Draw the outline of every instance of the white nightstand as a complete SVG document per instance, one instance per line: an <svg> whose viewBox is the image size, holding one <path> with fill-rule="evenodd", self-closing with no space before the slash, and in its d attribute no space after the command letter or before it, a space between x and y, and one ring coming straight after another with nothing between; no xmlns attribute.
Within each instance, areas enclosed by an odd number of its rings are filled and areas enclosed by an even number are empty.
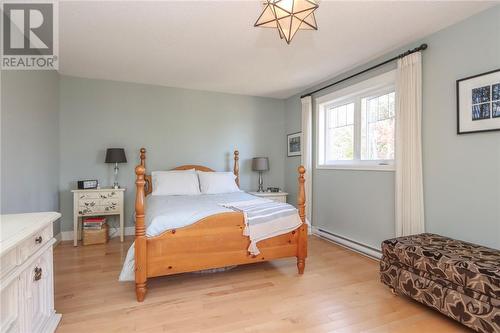
<svg viewBox="0 0 500 333"><path fill-rule="evenodd" d="M74 224L74 246L77 246L77 242L81 237L81 230L79 221L81 217L109 215L119 215L120 229L120 239L122 243L124 239L124 188L115 189L111 188L99 188L101 189L81 190L72 190L73 194Z"/></svg>
<svg viewBox="0 0 500 333"><path fill-rule="evenodd" d="M286 203L287 201L287 197L288 193L286 192L247 192L250 194L255 196L262 197L278 202Z"/></svg>

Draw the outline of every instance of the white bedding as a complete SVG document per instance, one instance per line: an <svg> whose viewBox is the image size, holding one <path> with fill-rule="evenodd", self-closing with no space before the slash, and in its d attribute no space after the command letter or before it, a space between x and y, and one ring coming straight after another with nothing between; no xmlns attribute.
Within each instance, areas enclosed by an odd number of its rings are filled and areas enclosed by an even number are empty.
<svg viewBox="0 0 500 333"><path fill-rule="evenodd" d="M151 237L156 236L168 230L181 228L189 225L211 215L227 212L232 212L233 210L220 206L224 204L257 199L258 198L244 192L234 192L232 193L189 196L148 196L146 199L146 236ZM127 254L119 280L122 281L134 281L134 244L132 244ZM267 201L271 201L267 199L260 198L260 200Z"/></svg>
<svg viewBox="0 0 500 333"><path fill-rule="evenodd" d="M146 236L151 237L156 236L168 230L181 228L197 222L199 220L212 215L225 212L232 212L233 210L221 206L221 204L226 204L232 202L245 201L257 198L244 192L235 192L233 193L215 194L191 196L148 196L146 200L146 227L147 225Z"/></svg>

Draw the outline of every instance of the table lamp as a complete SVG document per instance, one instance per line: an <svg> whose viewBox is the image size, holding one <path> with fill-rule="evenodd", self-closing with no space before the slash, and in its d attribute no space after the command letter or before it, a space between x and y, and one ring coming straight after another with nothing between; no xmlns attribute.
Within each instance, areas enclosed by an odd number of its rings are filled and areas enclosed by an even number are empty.
<svg viewBox="0 0 500 333"><path fill-rule="evenodd" d="M252 161L252 170L254 171L258 171L259 173L259 185L257 193L258 192L264 192L263 187L263 179L262 175L263 171L268 171L269 169L269 162L267 157L254 157Z"/></svg>
<svg viewBox="0 0 500 333"><path fill-rule="evenodd" d="M108 148L106 152L105 163L115 163L114 170L114 181L113 188L117 189L119 188L118 179L118 163L126 163L127 161L124 149L122 148Z"/></svg>

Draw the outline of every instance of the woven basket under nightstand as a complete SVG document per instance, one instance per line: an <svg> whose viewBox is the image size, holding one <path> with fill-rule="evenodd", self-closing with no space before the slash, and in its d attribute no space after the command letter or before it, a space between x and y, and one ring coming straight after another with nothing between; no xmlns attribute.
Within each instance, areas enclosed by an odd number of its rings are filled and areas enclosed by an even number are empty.
<svg viewBox="0 0 500 333"><path fill-rule="evenodd" d="M107 224L103 224L103 228L99 230L83 230L83 245L104 244L108 243L109 237L108 226Z"/></svg>

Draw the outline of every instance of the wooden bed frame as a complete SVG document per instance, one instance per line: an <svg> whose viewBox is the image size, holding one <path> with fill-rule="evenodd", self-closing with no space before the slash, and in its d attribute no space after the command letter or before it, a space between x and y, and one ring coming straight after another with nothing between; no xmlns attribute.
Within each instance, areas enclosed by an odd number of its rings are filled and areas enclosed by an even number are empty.
<svg viewBox="0 0 500 333"><path fill-rule="evenodd" d="M243 214L238 212L230 212L211 215L185 227L166 231L156 237L146 237L145 214L145 197L152 192L152 183L151 176L146 174L146 149L140 148L140 163L135 169L136 176L135 227L135 274L136 296L138 301L142 302L146 296L148 278L222 267L260 262L279 258L296 257L298 273L303 275L307 253L307 226L305 222L305 202L304 177L305 169L301 165L298 169L299 175L298 208L300 217L303 223L299 228L288 233L261 241L257 244L261 253L256 256L249 254L248 249L250 242L248 237L243 236L244 222ZM236 177L235 181L239 187L239 152L234 150L234 167L233 171ZM182 165L173 170L179 170L194 169L202 171L215 171L207 167L196 165Z"/></svg>

